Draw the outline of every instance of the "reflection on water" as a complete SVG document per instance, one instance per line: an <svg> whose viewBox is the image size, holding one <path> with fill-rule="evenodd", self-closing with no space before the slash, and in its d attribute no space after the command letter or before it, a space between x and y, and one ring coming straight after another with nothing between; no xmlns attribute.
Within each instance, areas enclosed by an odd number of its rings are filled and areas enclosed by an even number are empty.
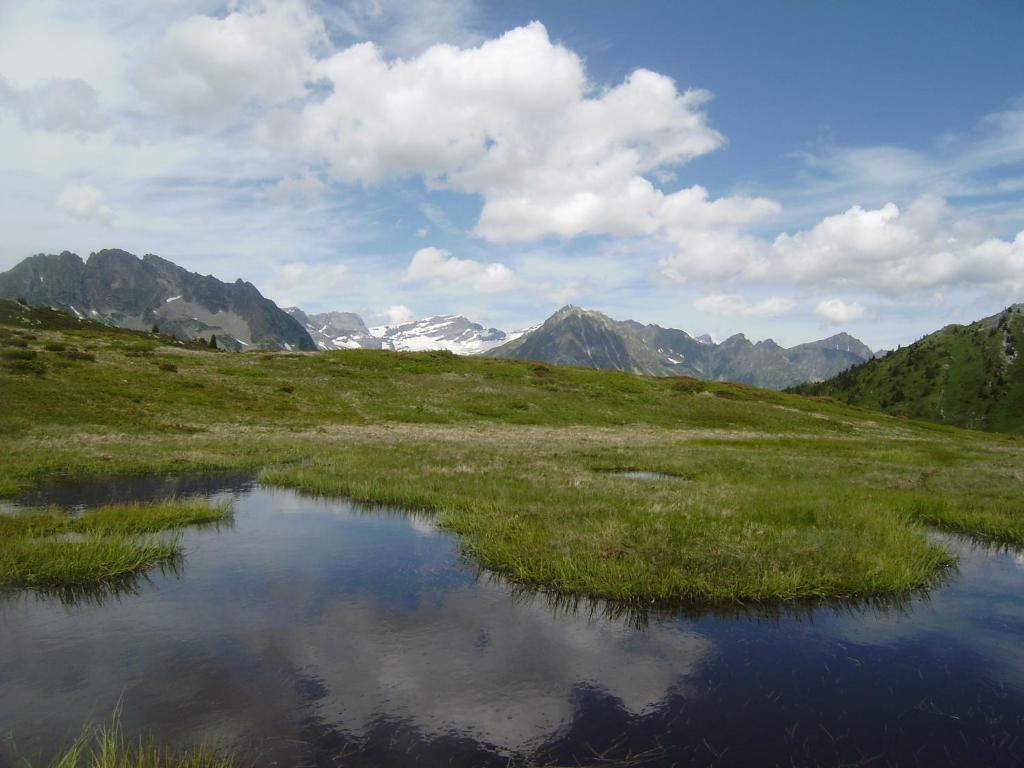
<svg viewBox="0 0 1024 768"><path fill-rule="evenodd" d="M105 717L123 695L126 727L180 746L203 740L239 749L260 765L344 765L348 766L572 764L641 756L656 764L708 765L835 764L1015 764L1018 735L1024 731L1024 572L1011 553L964 547L960 575L928 598L897 605L825 606L770 614L706 612L667 615L516 590L494 577L481 577L429 518L362 508L223 478L204 487L179 485L171 492L236 494L235 529L187 531L187 558L178 571L155 572L115 599L71 603L21 594L0 600L0 733L15 733L19 754L47 753L87 722ZM65 487L64 503L103 502L125 485L79 493ZM167 496L168 488L142 484L138 495ZM0 746L0 763L13 761L12 748Z"/></svg>
<svg viewBox="0 0 1024 768"><path fill-rule="evenodd" d="M666 473L646 470L639 470L628 469L624 470L611 470L607 473L627 479L646 481L674 481L678 482L688 480L685 477Z"/></svg>
<svg viewBox="0 0 1024 768"><path fill-rule="evenodd" d="M73 509L135 501L156 501L173 497L208 496L224 492L240 493L251 489L256 485L251 475L235 473L212 473L193 475L122 476L109 479L47 484L28 490L18 501L16 506L35 507L54 505Z"/></svg>
<svg viewBox="0 0 1024 768"><path fill-rule="evenodd" d="M69 608L90 605L99 606L110 601L115 601L138 595L151 583L153 575L172 576L180 576L184 565L184 557L174 555L171 559L159 562L147 570L120 575L100 581L69 586L43 587L24 593L22 597L42 602L56 601ZM12 597L0 591L0 600ZM210 528L221 528L211 524Z"/></svg>

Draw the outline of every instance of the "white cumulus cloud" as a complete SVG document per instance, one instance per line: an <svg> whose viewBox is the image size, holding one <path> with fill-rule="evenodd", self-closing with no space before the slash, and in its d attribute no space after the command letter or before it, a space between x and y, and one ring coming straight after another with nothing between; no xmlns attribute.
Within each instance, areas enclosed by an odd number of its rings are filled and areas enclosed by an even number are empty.
<svg viewBox="0 0 1024 768"><path fill-rule="evenodd" d="M514 272L503 264L495 262L485 263L469 259L460 259L453 256L447 251L433 247L424 247L415 253L405 272L404 279L409 282L428 282L444 285L470 286L473 290L483 293L495 293L510 290L519 286L519 281Z"/></svg>
<svg viewBox="0 0 1024 768"><path fill-rule="evenodd" d="M106 203L103 193L98 189L87 184L79 183L65 185L57 197L55 203L58 208L74 218L85 221L94 220L109 224L113 217L113 211Z"/></svg>
<svg viewBox="0 0 1024 768"><path fill-rule="evenodd" d="M377 44L361 42L315 64L314 77L330 89L326 97L311 100L298 116L279 110L263 125L266 139L301 149L326 163L332 176L343 181L373 184L405 177L421 177L429 186L479 195L484 202L474 233L495 242L524 241L547 235L569 238L584 234L647 235L672 227L697 227L742 224L779 211L778 205L769 199L737 197L714 200L699 185L666 194L647 178L722 147L725 139L708 124L704 107L711 95L703 90L678 90L672 78L640 68L615 87L598 87L589 80L580 56L551 40L543 24L535 22L470 48L436 44L413 58L388 60Z"/></svg>
<svg viewBox="0 0 1024 768"><path fill-rule="evenodd" d="M382 314L387 325L397 325L408 322L414 318L414 312L408 307L404 305L393 305L386 308Z"/></svg>
<svg viewBox="0 0 1024 768"><path fill-rule="evenodd" d="M731 278L743 278L756 270L759 265L765 262L769 254L769 246L761 239L729 230L676 231L672 245L673 252L659 259L658 263L663 275L675 282L684 282L691 279L706 280L715 280Z"/></svg>
<svg viewBox="0 0 1024 768"><path fill-rule="evenodd" d="M743 310L743 314L748 316L763 317L777 317L789 314L795 307L797 303L792 300L780 297L770 297L761 301L755 303L747 307Z"/></svg>
<svg viewBox="0 0 1024 768"><path fill-rule="evenodd" d="M892 202L877 209L864 209L856 205L841 214L827 217L809 230L778 236L772 246L771 270L794 281L858 287L892 295L951 286L1010 284L1024 286L1024 240L1019 233L1014 241L985 237L981 229L968 219L960 219L942 199L926 196L913 201L904 211Z"/></svg>
<svg viewBox="0 0 1024 768"><path fill-rule="evenodd" d="M1024 231L1011 240L988 237L973 220L958 217L941 198L922 196L903 209L891 202L875 209L852 206L844 212L826 217L809 229L779 235L772 241L730 230L710 230L680 233L674 253L659 260L662 274L673 281L725 279L748 283L784 282L861 289L894 296L949 287L999 286L1012 292L1024 290Z"/></svg>
<svg viewBox="0 0 1024 768"><path fill-rule="evenodd" d="M177 115L200 122L232 117L245 106L271 106L304 96L318 48L326 44L326 32L322 20L301 0L255 0L239 3L236 10L221 18L197 14L172 24L156 46L142 73L142 87L149 96Z"/></svg>
<svg viewBox="0 0 1024 768"><path fill-rule="evenodd" d="M814 310L817 314L833 324L842 324L863 318L865 314L864 306L856 302L847 302L837 298L831 298L819 302Z"/></svg>
<svg viewBox="0 0 1024 768"><path fill-rule="evenodd" d="M787 298L777 297L770 297L757 302L751 303L739 294L712 293L694 301L694 307L699 311L711 314L731 316L739 315L751 317L779 317L790 313L796 306L796 302Z"/></svg>

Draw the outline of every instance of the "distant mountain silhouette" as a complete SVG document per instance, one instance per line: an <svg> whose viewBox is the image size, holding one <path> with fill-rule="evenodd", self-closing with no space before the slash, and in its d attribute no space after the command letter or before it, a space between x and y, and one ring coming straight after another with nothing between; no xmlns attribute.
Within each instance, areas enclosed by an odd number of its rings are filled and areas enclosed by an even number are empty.
<svg viewBox="0 0 1024 768"><path fill-rule="evenodd" d="M253 284L240 280L227 284L213 277L192 273L165 259L149 254L141 258L122 250L110 249L91 254L87 260L67 251L57 255L38 255L27 258L6 273L0 274L0 298L23 299L30 304L63 308L79 316L122 327L145 330L158 326L161 331L184 338L207 338L215 334L219 345L233 349L258 348L312 350L317 348L301 324L260 293Z"/></svg>
<svg viewBox="0 0 1024 768"><path fill-rule="evenodd" d="M872 357L872 352L866 345L845 333L786 349L771 340L753 343L740 333L716 345L709 337L694 338L684 331L630 321L616 321L597 311L568 306L553 314L543 325L519 338L490 351L491 355L520 359L534 359L554 364L619 370L658 376L685 375L705 379L725 380L781 389L801 382L825 379Z"/></svg>

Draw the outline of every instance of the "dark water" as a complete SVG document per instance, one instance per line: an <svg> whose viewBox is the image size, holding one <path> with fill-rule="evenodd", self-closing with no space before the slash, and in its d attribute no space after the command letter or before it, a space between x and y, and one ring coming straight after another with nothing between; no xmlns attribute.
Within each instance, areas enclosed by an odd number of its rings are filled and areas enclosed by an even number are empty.
<svg viewBox="0 0 1024 768"><path fill-rule="evenodd" d="M76 603L25 594L0 598L0 730L17 741L0 746L0 763L15 764L15 755L45 755L91 720L103 720L123 698L125 727L177 746L206 741L238 749L257 765L390 766L420 765L601 764L598 759L644 754L653 765L1016 765L1024 763L1024 557L949 543L963 550L961 570L948 586L899 608L832 607L778 615L641 616L555 604L543 596L517 593L461 561L455 542L427 519L257 487L234 478L212 478L200 486L178 485L174 490L236 495L235 527L186 533L188 556L177 573L154 573L130 592ZM141 483L78 489L49 499L75 503L111 495L165 496L168 488Z"/></svg>

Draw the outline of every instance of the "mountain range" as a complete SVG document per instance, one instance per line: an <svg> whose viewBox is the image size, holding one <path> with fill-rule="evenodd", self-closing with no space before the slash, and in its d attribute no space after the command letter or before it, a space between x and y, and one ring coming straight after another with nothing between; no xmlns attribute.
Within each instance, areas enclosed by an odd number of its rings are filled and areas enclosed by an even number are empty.
<svg viewBox="0 0 1024 768"><path fill-rule="evenodd" d="M119 249L96 251L85 260L73 253L31 256L0 276L0 298L23 299L31 304L63 308L77 316L138 330L158 329L184 339L216 337L219 346L237 351L255 348L308 351L359 348L409 351L444 349L459 354L481 354L544 361L554 364L611 369L656 376L684 375L781 388L802 382L823 380L872 357L871 349L845 333L787 349L770 340L752 343L740 333L716 344L708 335L694 337L681 330L612 319L599 312L571 306L563 308L535 328L512 332L486 327L463 316L446 315L369 328L361 316L350 311L308 314L296 306L282 309L245 281L228 282L190 272L151 253L140 258Z"/></svg>
<svg viewBox="0 0 1024 768"><path fill-rule="evenodd" d="M30 304L62 308L79 317L136 330L149 330L156 326L163 332L183 338L208 338L215 336L219 346L234 350L261 348L292 350L313 350L317 348L301 324L260 293L253 284L240 280L227 284L213 277L190 272L171 262L150 253L140 258L123 250L109 249L91 254L87 260L67 251L57 255L35 255L24 260L7 272L0 274L0 298L23 299Z"/></svg>
<svg viewBox="0 0 1024 768"><path fill-rule="evenodd" d="M515 338L523 332L507 333L495 328L487 328L462 316L446 315L369 328L358 314L347 312L333 312L307 315L295 306L284 310L302 323L320 350L352 348L386 349L393 351L421 351L441 349L464 355L479 354Z"/></svg>
<svg viewBox="0 0 1024 768"><path fill-rule="evenodd" d="M708 336L696 338L681 330L629 321L616 321L597 311L566 305L538 328L489 352L493 356L544 361L554 364L618 370L654 376L688 376L704 379L725 380L774 388L783 388L804 381L826 379L873 356L871 349L846 333L785 349L770 339L754 343L739 333L716 345Z"/></svg>
<svg viewBox="0 0 1024 768"><path fill-rule="evenodd" d="M510 333L478 324L463 316L445 315L372 328L354 312L306 313L298 307L282 309L241 278L232 283L194 273L151 253L140 258L123 250L105 249L84 258L70 252L31 256L0 276L0 297L63 309L77 317L136 330L154 329L185 339L217 339L217 345L230 350L267 349L306 351L358 348L403 351L446 350L465 355L479 354L541 361L556 365L611 369L652 376L685 376L750 384L834 399L899 415L965 427L1024 433L1024 304L1015 304L998 314L967 325L950 325L907 347L879 355L846 332L786 349L770 339L753 343L740 333L718 343L708 335L692 336L682 330L613 319L597 311L567 305L535 328Z"/></svg>
<svg viewBox="0 0 1024 768"><path fill-rule="evenodd" d="M851 368L826 381L794 387L793 391L803 394L832 397L842 402L885 411L892 414L964 427L1009 432L1024 432L1024 361L1021 354L1024 349L1024 304L1015 304L997 314L966 325L950 325L910 345Z"/></svg>

